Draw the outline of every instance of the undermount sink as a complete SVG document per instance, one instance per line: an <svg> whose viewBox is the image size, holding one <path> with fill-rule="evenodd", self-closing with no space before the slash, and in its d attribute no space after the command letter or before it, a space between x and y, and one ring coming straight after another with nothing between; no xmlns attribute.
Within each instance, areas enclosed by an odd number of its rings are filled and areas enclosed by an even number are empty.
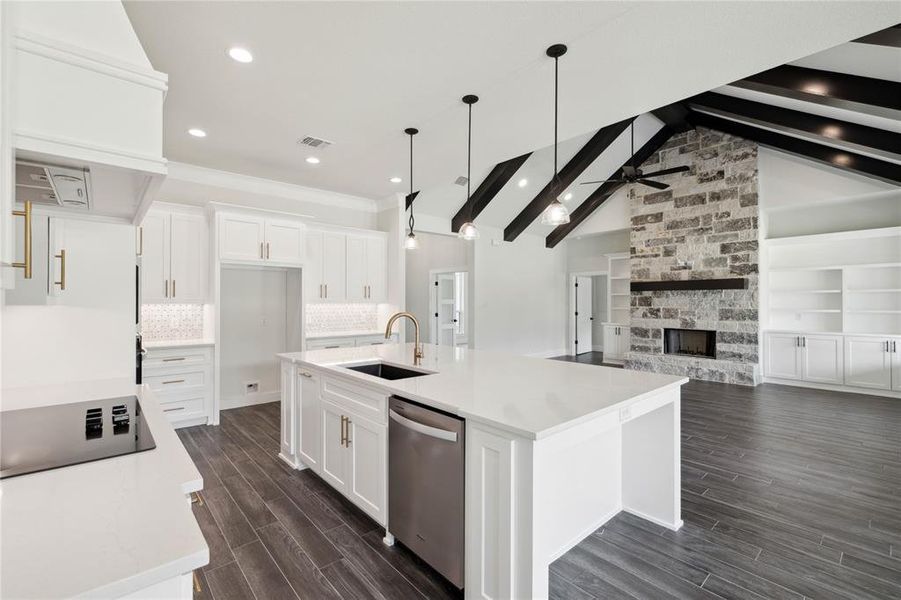
<svg viewBox="0 0 901 600"><path fill-rule="evenodd" d="M384 379L389 380L397 380L428 375L433 373L408 369L390 364L379 362L347 366L345 368Z"/></svg>

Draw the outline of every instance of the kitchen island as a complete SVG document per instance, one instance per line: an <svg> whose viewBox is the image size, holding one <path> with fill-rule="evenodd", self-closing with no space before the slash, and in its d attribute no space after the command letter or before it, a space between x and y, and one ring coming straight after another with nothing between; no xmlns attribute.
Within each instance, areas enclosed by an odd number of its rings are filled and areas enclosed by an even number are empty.
<svg viewBox="0 0 901 600"><path fill-rule="evenodd" d="M2 479L0 483L0 598L18 599L89 597L96 598L192 598L192 570L209 563L209 549L191 510L190 495L203 488L203 480L148 386L135 385L133 377L56 385L2 389L3 411L41 407L102 399L136 396L156 445L154 449Z"/></svg>
<svg viewBox="0 0 901 600"><path fill-rule="evenodd" d="M319 350L282 354L282 459L297 468L310 468L386 528L386 543L393 543L387 507L387 399L394 395L465 418L465 586L467 598L547 598L549 564L622 510L674 530L680 528L680 388L685 378L442 346L426 346L422 365L413 365L413 344ZM428 374L390 381L346 368L376 361Z"/></svg>

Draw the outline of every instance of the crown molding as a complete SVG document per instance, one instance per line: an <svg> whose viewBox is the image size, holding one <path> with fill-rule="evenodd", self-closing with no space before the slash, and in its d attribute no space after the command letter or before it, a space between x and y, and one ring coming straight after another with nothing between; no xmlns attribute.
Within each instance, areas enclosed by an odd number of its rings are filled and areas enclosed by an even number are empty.
<svg viewBox="0 0 901 600"><path fill-rule="evenodd" d="M295 200L311 203L372 213L378 212L378 204L375 200L314 188L204 167L172 161L168 163L169 179L184 181L197 184L236 190L254 194Z"/></svg>

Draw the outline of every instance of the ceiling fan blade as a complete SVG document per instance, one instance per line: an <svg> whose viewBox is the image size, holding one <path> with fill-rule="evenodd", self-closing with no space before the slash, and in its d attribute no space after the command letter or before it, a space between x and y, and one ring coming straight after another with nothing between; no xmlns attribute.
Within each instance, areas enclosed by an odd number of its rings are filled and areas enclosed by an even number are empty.
<svg viewBox="0 0 901 600"><path fill-rule="evenodd" d="M677 173L682 172L690 171L690 167L686 166L675 167L661 170L649 173L643 173L642 176L646 178L647 177L659 176Z"/></svg>
<svg viewBox="0 0 901 600"><path fill-rule="evenodd" d="M626 179L610 179L606 180L592 181L585 182L581 182L580 185L601 184L610 182L615 183L626 183Z"/></svg>
<svg viewBox="0 0 901 600"><path fill-rule="evenodd" d="M658 182L645 179L640 179L636 182L661 190L664 190L670 187L669 185Z"/></svg>

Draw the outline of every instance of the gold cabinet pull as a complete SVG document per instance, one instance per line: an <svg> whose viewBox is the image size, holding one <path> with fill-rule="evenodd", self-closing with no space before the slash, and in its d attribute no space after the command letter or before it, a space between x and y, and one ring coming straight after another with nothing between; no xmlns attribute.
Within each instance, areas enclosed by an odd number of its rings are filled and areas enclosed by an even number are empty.
<svg viewBox="0 0 901 600"><path fill-rule="evenodd" d="M347 417L341 414L340 444L344 447L346 440L346 421Z"/></svg>
<svg viewBox="0 0 901 600"><path fill-rule="evenodd" d="M164 280L164 292L165 298L168 298L169 297L169 293L168 280Z"/></svg>
<svg viewBox="0 0 901 600"><path fill-rule="evenodd" d="M325 298L328 298L328 288L327 284L328 283L324 284L325 296Z"/></svg>
<svg viewBox="0 0 901 600"><path fill-rule="evenodd" d="M186 360L186 357L178 357L174 358L166 358L162 359L163 362L167 362L182 361Z"/></svg>
<svg viewBox="0 0 901 600"><path fill-rule="evenodd" d="M33 268L32 257L32 202L27 200L24 204L24 210L20 211L15 210L11 213L15 216L20 216L24 218L24 258L23 262L15 262L11 265L16 268L22 268L24 271L24 279L32 279L32 272Z"/></svg>
<svg viewBox="0 0 901 600"><path fill-rule="evenodd" d="M202 592L202 588L198 577L196 571L193 572L193 577L194 591L199 594Z"/></svg>
<svg viewBox="0 0 901 600"><path fill-rule="evenodd" d="M266 242L266 259L269 259L270 257L270 243L268 242Z"/></svg>
<svg viewBox="0 0 901 600"><path fill-rule="evenodd" d="M167 412L180 411L185 409L185 407L181 406L172 408L164 409L163 408L163 412Z"/></svg>
<svg viewBox="0 0 901 600"><path fill-rule="evenodd" d="M55 257L60 259L60 280L54 282L55 285L59 285L61 291L66 289L66 249L61 249L59 254L56 254Z"/></svg>
<svg viewBox="0 0 901 600"><path fill-rule="evenodd" d="M260 258L263 259L264 257L264 242L261 242L260 245Z"/></svg>
<svg viewBox="0 0 901 600"><path fill-rule="evenodd" d="M172 298L175 298L176 296L176 282L173 278L172 283Z"/></svg>
<svg viewBox="0 0 901 600"><path fill-rule="evenodd" d="M199 506L203 506L205 504L204 503L201 496L199 492L193 492L191 495L191 503L195 503Z"/></svg>
<svg viewBox="0 0 901 600"><path fill-rule="evenodd" d="M345 417L345 434L344 445L347 449L351 444L350 435L350 431L349 427L351 423L350 417Z"/></svg>

